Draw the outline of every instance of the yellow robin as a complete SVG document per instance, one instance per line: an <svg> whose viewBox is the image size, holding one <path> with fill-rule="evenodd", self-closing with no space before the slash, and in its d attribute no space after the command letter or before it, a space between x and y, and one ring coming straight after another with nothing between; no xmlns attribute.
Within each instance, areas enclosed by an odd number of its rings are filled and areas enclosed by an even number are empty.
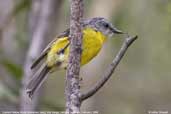
<svg viewBox="0 0 171 114"><path fill-rule="evenodd" d="M31 69L35 68L42 60L45 60L41 66L33 76L30 81L29 81L26 89L29 96L29 97L33 97L32 96L36 90L40 87L47 77L49 72L60 69L66 69L68 61L68 58L70 46L70 41L68 35L69 37L70 30L68 29L62 33L58 36L50 43L48 45L42 52L38 58L37 58L33 64L32 63ZM112 36L114 34L123 34L123 32L117 29L109 22L104 18L100 17L94 17L96 18L84 19L82 22L83 34L82 49L81 62L81 66L84 65L93 59L99 52L103 46L104 43L107 38Z"/></svg>

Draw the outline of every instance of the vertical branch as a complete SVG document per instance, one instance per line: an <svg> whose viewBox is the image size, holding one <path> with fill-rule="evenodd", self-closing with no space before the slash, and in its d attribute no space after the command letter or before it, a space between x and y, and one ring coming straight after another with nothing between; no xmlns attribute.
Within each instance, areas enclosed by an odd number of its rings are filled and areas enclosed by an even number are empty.
<svg viewBox="0 0 171 114"><path fill-rule="evenodd" d="M31 111L36 109L38 104L38 98L40 91L36 93L34 98L31 101L26 94L26 88L27 84L31 77L29 76L32 76L33 72L34 71L30 70L30 67L33 61L40 53L43 47L46 43L50 34L51 34L54 28L50 26L53 24L54 24L54 18L56 17L57 7L59 8L61 1L62 0L33 0L32 3L32 8L33 12L30 13L33 14L28 17L31 17L29 24L31 30L29 31L31 35L29 36L32 37L32 40L30 44L30 47L26 56L26 59L24 69L24 75L22 80L21 99L21 104L20 110L27 111Z"/></svg>
<svg viewBox="0 0 171 114"><path fill-rule="evenodd" d="M71 40L70 47L69 61L68 64L66 76L66 87L65 91L66 97L66 110L69 114L75 112L73 113L80 112L80 108L81 104L79 94L80 96L79 78L80 67L80 63L82 48L82 33L81 20L83 16L83 0L71 0L70 6L71 8L70 25L70 36L69 36Z"/></svg>

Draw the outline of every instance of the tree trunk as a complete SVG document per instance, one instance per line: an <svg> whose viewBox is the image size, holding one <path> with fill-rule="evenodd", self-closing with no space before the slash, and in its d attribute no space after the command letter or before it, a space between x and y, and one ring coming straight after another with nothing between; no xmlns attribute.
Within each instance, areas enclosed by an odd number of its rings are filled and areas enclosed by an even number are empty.
<svg viewBox="0 0 171 114"><path fill-rule="evenodd" d="M70 5L71 9L70 24L70 35L69 37L71 38L70 47L69 61L67 69L66 78L66 87L65 91L66 97L66 112L71 113L75 113L80 112L81 101L80 100L80 91L79 80L80 64L80 60L82 49L82 33L81 20L83 16L83 0L71 0L71 4Z"/></svg>

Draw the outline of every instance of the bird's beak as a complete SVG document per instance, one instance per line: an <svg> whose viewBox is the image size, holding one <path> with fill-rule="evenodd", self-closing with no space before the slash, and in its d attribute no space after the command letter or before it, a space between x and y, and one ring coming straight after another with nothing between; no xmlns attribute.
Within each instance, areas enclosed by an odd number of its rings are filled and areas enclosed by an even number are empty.
<svg viewBox="0 0 171 114"><path fill-rule="evenodd" d="M122 31L115 28L112 28L112 32L118 34L124 34L124 32L122 32Z"/></svg>

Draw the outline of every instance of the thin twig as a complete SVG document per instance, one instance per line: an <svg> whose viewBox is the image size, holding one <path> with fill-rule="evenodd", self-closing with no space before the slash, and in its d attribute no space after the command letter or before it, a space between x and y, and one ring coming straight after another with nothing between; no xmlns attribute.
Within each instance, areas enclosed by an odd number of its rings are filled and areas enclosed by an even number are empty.
<svg viewBox="0 0 171 114"><path fill-rule="evenodd" d="M100 80L91 88L87 92L83 93L82 93L80 97L81 101L83 101L94 95L98 90L101 90L99 89L103 87L103 86L108 80L112 75L114 72L117 66L126 52L128 48L138 37L139 36L135 36L133 37L129 37L125 39L124 43L123 43L121 48L120 50L110 65Z"/></svg>

